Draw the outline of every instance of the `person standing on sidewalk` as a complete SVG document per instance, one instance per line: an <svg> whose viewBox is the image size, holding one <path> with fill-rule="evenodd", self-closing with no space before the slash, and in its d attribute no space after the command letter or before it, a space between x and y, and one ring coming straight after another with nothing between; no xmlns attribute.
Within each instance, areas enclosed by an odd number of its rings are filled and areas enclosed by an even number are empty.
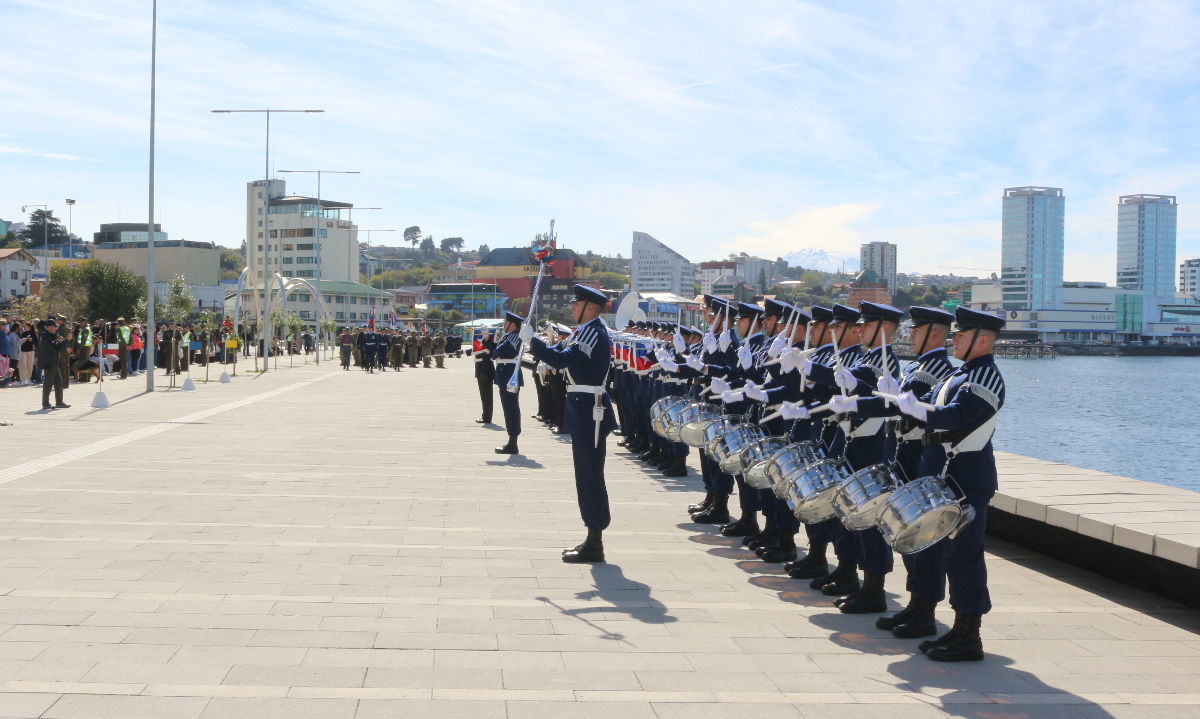
<svg viewBox="0 0 1200 719"><path fill-rule="evenodd" d="M60 353L68 343L68 338L59 336L59 325L54 319L48 319L43 322L41 334L39 340L38 361L43 373L42 398L42 409L67 408L71 406L64 402L64 385L60 368L61 357ZM55 390L55 405L51 407L49 400L51 389Z"/></svg>

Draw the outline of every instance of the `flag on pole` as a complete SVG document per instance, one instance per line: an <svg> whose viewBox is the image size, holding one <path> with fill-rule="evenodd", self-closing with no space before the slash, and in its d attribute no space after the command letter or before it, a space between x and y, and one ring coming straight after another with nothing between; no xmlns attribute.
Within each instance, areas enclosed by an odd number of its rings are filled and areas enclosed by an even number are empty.
<svg viewBox="0 0 1200 719"><path fill-rule="evenodd" d="M394 328L396 319L394 312L389 312L389 327Z"/></svg>
<svg viewBox="0 0 1200 719"><path fill-rule="evenodd" d="M376 310L375 305L372 305L370 309L368 325L368 328L372 330L375 328Z"/></svg>

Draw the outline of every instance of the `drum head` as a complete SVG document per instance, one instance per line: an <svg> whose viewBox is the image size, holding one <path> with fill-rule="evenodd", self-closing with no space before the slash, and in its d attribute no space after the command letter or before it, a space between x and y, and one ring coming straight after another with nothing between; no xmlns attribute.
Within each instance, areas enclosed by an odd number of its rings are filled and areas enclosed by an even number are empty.
<svg viewBox="0 0 1200 719"><path fill-rule="evenodd" d="M963 511L958 503L953 503L937 507L926 512L918 519L900 531L893 540L893 548L903 554L911 554L926 549L949 535L963 517Z"/></svg>

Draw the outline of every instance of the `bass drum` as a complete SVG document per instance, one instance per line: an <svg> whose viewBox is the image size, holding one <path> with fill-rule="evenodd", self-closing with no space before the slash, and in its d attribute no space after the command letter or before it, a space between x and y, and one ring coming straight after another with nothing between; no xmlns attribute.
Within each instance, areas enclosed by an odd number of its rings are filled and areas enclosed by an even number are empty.
<svg viewBox="0 0 1200 719"><path fill-rule="evenodd" d="M700 449L706 446L708 439L704 431L708 424L722 418L721 410L718 406L704 402L691 402L681 413L678 433L681 441L691 447Z"/></svg>
<svg viewBox="0 0 1200 719"><path fill-rule="evenodd" d="M771 479L767 473L767 466L775 453L787 446L787 441L780 437L766 437L747 448L741 455L742 472L747 484L756 489L767 489L772 487Z"/></svg>
<svg viewBox="0 0 1200 719"><path fill-rule="evenodd" d="M758 427L751 423L739 423L716 437L707 445L706 450L711 458L716 462L722 471L731 474L736 474L742 472L741 456L749 447L764 438L764 434Z"/></svg>
<svg viewBox="0 0 1200 719"><path fill-rule="evenodd" d="M833 506L843 525L849 530L864 530L875 526L881 506L894 489L903 484L894 464L886 463L871 466L855 472L840 483L833 498Z"/></svg>
<svg viewBox="0 0 1200 719"><path fill-rule="evenodd" d="M773 454L765 470L777 498L786 501L792 480L809 466L816 462L826 458L824 450L817 442L806 441L789 444L780 450Z"/></svg>
<svg viewBox="0 0 1200 719"><path fill-rule="evenodd" d="M681 402L686 402L685 398L677 396L670 396L661 398L652 404L649 414L651 428L653 432L661 437L666 438L666 426L663 422L670 409Z"/></svg>
<svg viewBox="0 0 1200 719"><path fill-rule="evenodd" d="M838 484L847 477L850 473L840 458L827 458L810 465L793 480L788 491L787 502L796 517L805 524L812 524L821 522L836 516L836 512L833 506L833 497L837 490Z"/></svg>
<svg viewBox="0 0 1200 719"><path fill-rule="evenodd" d="M954 536L975 517L974 507L960 501L942 478L937 476L927 476L908 483L893 491L883 503L878 516L877 524L885 540L897 551L903 554L915 553L932 546L944 538Z"/></svg>

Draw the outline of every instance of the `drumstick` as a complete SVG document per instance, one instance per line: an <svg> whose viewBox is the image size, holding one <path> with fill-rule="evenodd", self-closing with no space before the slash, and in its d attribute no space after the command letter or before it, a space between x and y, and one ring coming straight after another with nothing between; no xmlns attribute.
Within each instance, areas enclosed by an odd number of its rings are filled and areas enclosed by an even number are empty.
<svg viewBox="0 0 1200 719"><path fill-rule="evenodd" d="M878 391L874 391L872 395L880 397L893 403L898 403L898 395L885 393ZM938 407L934 405L922 402L917 402L915 405L927 411L932 411L938 409Z"/></svg>
<svg viewBox="0 0 1200 719"><path fill-rule="evenodd" d="M758 422L759 425L764 424L782 415L782 408L768 415ZM811 414L825 411L829 409L831 403L824 403L826 404L819 405L809 409L809 414Z"/></svg>

